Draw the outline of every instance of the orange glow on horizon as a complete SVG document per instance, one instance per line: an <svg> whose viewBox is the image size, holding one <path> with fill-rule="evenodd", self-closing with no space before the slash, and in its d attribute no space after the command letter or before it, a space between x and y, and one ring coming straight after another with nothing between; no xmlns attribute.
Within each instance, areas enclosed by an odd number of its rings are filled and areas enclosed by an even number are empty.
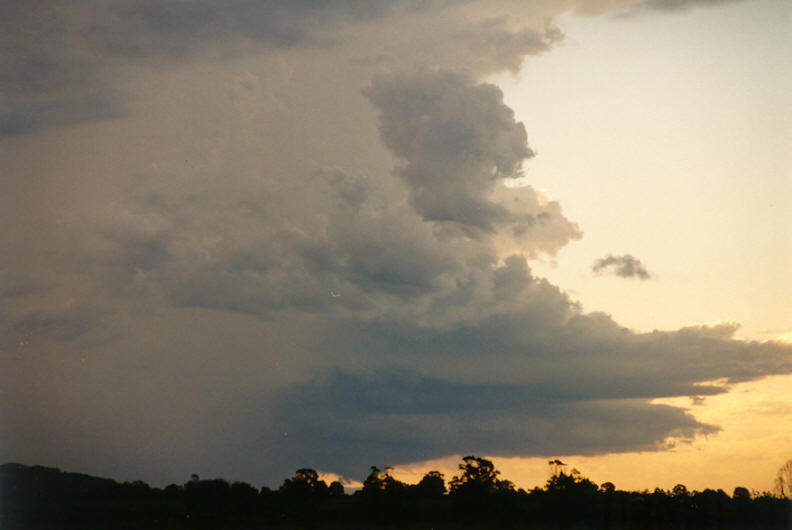
<svg viewBox="0 0 792 530"><path fill-rule="evenodd" d="M783 425L792 426L792 376L773 376L758 381L737 384L727 393L706 397L700 402L691 403L690 398L673 398L654 401L685 407L700 421L720 426L721 431L712 435L698 438L689 443L678 443L667 451L626 453L595 456L573 455L552 455L540 457L491 457L503 479L511 480L516 486L527 490L543 486L550 476L547 460L558 457L568 465L567 470L576 468L586 477L598 484L609 481L624 490L652 490L656 487L669 490L677 484L683 484L691 490L722 489L730 495L738 485L759 492L772 491L774 478L779 467L792 456L789 431L778 428ZM394 467L393 476L407 483L417 483L427 471L436 470L443 472L447 483L455 474L462 455L448 457Z"/></svg>

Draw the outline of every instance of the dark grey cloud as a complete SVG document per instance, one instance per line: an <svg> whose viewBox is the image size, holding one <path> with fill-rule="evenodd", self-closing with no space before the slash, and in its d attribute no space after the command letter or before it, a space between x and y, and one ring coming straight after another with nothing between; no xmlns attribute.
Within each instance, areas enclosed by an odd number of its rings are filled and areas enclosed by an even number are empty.
<svg viewBox="0 0 792 530"><path fill-rule="evenodd" d="M0 34L0 99L4 104L0 119L0 135L5 136L28 133L47 128L119 117L124 112L118 91L108 84L102 72L107 59L92 48L85 38L86 21L103 15L105 8L93 2L77 5L54 1L35 1L23 4L4 2L0 8L0 18L3 22Z"/></svg>
<svg viewBox="0 0 792 530"><path fill-rule="evenodd" d="M340 0L329 2L265 0L235 0L220 4L206 0L173 3L150 0L116 0L73 3L45 0L20 4L5 2L0 8L3 30L0 36L0 56L4 68L0 72L0 95L10 109L0 119L3 135L21 134L48 128L107 119L126 113L133 99L123 81L141 68L161 69L201 58L219 62L269 51L274 53L303 48L321 49L348 48L347 34L357 34L365 39L368 26L382 20L436 16L442 25L434 35L423 33L418 38L446 63L454 56L466 58L456 65L479 71L518 68L524 55L546 51L561 35L555 27L539 31L528 28L512 29L505 17L465 19L450 13L458 2L436 1L365 2ZM385 48L379 53L374 46L346 52L351 60L397 63L416 61L426 66L438 64L436 58L419 58L406 49L412 46L396 33L383 35Z"/></svg>
<svg viewBox="0 0 792 530"><path fill-rule="evenodd" d="M662 11L678 11L685 10L701 6L714 6L739 2L744 0L645 0L638 5L638 8Z"/></svg>
<svg viewBox="0 0 792 530"><path fill-rule="evenodd" d="M28 313L12 321L10 328L12 333L18 336L20 341L29 342L46 338L64 341L69 341L79 338L94 329L101 324L103 312L96 308L69 308L62 310L39 310Z"/></svg>
<svg viewBox="0 0 792 530"><path fill-rule="evenodd" d="M364 93L380 111L383 142L407 163L397 171L411 189L411 202L425 220L455 222L492 232L493 225L509 219L509 211L486 199L499 179L521 177L522 162L535 154L527 145L527 137L524 125L515 121L513 111L502 103L502 92L494 85L478 84L471 78L457 73L439 71L406 76L394 75L375 79Z"/></svg>
<svg viewBox="0 0 792 530"><path fill-rule="evenodd" d="M0 270L0 301L7 299L25 296L40 292L47 287L43 284L38 282L26 275L13 275L6 270Z"/></svg>
<svg viewBox="0 0 792 530"><path fill-rule="evenodd" d="M363 370L325 372L288 390L278 405L275 423L278 433L288 432L288 442L277 446L286 454L302 455L314 464L333 458L335 470L353 475L364 467L363 461L399 464L468 452L505 456L604 453L623 451L662 450L671 439L686 441L718 430L717 426L700 423L677 407L652 405L650 399L678 396L700 397L725 392L732 383L792 370L791 347L772 343L758 344L732 340L736 326L694 327L673 332L635 333L619 326L605 314L585 314L553 287L520 271L524 266L517 257L493 272L494 287L491 305L478 303L479 318L456 322L449 330L435 312L396 319L389 317L370 322L353 341L361 356L370 358ZM354 334L357 322L338 325L343 334ZM514 293L497 292L510 284ZM720 378L722 383L701 383ZM554 316L537 314L543 309ZM434 317L438 324L426 325Z"/></svg>
<svg viewBox="0 0 792 530"><path fill-rule="evenodd" d="M227 193L223 201L210 193L163 198L158 194L139 196L128 204L129 214L104 229L103 238L112 245L114 266L127 275L143 277L178 305L226 309L269 318L286 308L312 312L331 312L345 308L373 307L384 299L414 299L432 293L451 281L450 275L462 267L453 250L438 245L431 232L414 213L379 206L390 200L365 180L335 169L318 171L306 177L305 188L296 187L276 196L236 196ZM312 202L317 209L283 218L278 212L302 201ZM223 224L197 214L209 207L225 211ZM329 292L344 294L335 299ZM205 247L204 241L215 242Z"/></svg>
<svg viewBox="0 0 792 530"><path fill-rule="evenodd" d="M103 95L64 100L52 100L40 103L23 105L14 110L0 111L0 137L26 134L49 128L88 122L104 121L124 117L127 113L119 99Z"/></svg>
<svg viewBox="0 0 792 530"><path fill-rule="evenodd" d="M332 33L326 30L350 20L364 20L381 16L404 7L404 3L343 1L329 2L296 1L298 2L237 0L220 4L204 0L176 4L145 0L124 0L113 3L108 17L88 27L90 39L114 55L133 58L161 56L179 59L202 53L210 46L241 46L242 42L228 42L228 40L250 39L274 48L285 48L308 43L326 42Z"/></svg>
<svg viewBox="0 0 792 530"><path fill-rule="evenodd" d="M716 427L700 423L679 408L650 404L642 400L562 400L520 384L454 382L397 371L360 375L331 373L316 381L294 387L283 398L282 415L275 421L288 435L288 442L283 444L283 453L299 455L314 466L333 460L334 470L349 476L359 476L364 461L396 464L425 460L467 452L504 456L575 454L594 454L617 451L652 450L663 448L663 440L670 436L686 439L717 431Z"/></svg>
<svg viewBox="0 0 792 530"><path fill-rule="evenodd" d="M124 69L129 66L163 67L163 63L181 62L201 56L232 57L267 49L279 50L302 46L332 46L341 31L350 23L375 19L398 13L438 9L444 6L445 2L370 2L346 1L322 2L300 1L296 2L237 0L220 4L203 0L176 3L147 0L119 0L72 3L52 0L21 3L5 2L0 7L0 18L3 24L0 34L0 97L7 108L0 117L0 133L4 136L26 133L48 128L107 119L122 116L128 97L118 78L128 75Z"/></svg>
<svg viewBox="0 0 792 530"><path fill-rule="evenodd" d="M592 266L592 271L597 272L609 271L614 274L623 278L637 278L643 280L651 279L651 275L644 265L639 260L628 254L619 256L609 255L597 260Z"/></svg>
<svg viewBox="0 0 792 530"><path fill-rule="evenodd" d="M616 13L617 17L629 19L634 16L647 15L654 13L663 13L667 14L682 13L695 9L722 6L737 3L745 0L642 0Z"/></svg>

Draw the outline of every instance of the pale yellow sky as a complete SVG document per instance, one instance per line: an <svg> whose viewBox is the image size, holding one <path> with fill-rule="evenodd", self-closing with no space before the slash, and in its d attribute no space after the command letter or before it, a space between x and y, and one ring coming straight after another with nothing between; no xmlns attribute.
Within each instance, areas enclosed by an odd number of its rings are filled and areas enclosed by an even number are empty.
<svg viewBox="0 0 792 530"><path fill-rule="evenodd" d="M788 338L792 332L792 186L792 53L792 15L787 2L738 3L713 9L647 18L565 17L560 24L567 41L545 55L527 58L519 75L503 74L494 79L529 132L529 141L539 155L527 165L526 179L563 205L565 214L582 227L586 236L564 248L554 261L531 263L534 270L567 290L587 310L607 311L620 323L636 330L673 329L692 324L731 321L743 326L737 336L757 340ZM590 264L607 253L635 255L655 277L646 283L591 275Z"/></svg>

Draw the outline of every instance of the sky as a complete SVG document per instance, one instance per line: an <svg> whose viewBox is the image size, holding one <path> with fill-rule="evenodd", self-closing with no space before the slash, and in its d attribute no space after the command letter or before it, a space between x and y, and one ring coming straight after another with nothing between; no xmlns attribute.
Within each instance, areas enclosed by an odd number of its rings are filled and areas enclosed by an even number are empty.
<svg viewBox="0 0 792 530"><path fill-rule="evenodd" d="M548 458L560 458L597 482L612 481L620 488L770 488L776 471L792 454L792 154L792 101L792 11L787 2L682 0L327 2L129 0L1 3L0 232L0 459L161 485L186 482L192 474L276 486L300 467L311 467L354 483L374 465L416 482L430 468L452 475L461 454L491 456L504 476L526 489L545 482Z"/></svg>

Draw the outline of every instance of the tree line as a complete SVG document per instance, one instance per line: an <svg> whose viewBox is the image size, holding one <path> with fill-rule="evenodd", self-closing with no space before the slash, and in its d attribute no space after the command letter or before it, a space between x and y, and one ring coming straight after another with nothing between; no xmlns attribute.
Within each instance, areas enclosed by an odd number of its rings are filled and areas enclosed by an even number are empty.
<svg viewBox="0 0 792 530"><path fill-rule="evenodd" d="M730 495L722 490L689 491L682 483L669 490L622 491L609 481L599 485L557 460L550 460L551 474L544 486L527 491L502 478L490 459L466 455L459 465L459 472L447 482L442 472L428 471L416 485L397 480L388 468L371 467L360 489L348 494L340 481L325 482L315 469L300 468L277 489L218 479L205 480L194 474L187 482L156 489L141 481L123 483L45 467L10 464L0 465L0 528L14 530L41 528L241 528L460 528L593 529L781 529L792 528L792 501L779 494L752 492L738 486Z"/></svg>

